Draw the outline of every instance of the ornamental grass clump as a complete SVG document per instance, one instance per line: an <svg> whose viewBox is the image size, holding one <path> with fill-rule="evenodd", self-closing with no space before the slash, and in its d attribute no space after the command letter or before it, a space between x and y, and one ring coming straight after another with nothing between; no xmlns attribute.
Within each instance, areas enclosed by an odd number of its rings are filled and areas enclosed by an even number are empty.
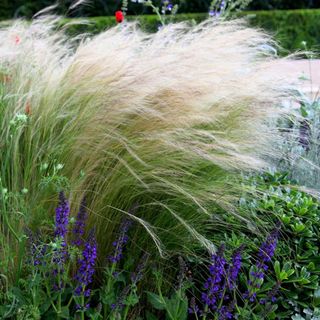
<svg viewBox="0 0 320 320"><path fill-rule="evenodd" d="M67 188L73 204L79 204L85 194L90 213L88 220L89 227L95 225L98 244L104 258L111 249L112 239L124 215L137 222L132 243L161 254L179 252L193 253L195 246L203 246L212 251L215 247L207 240L206 231L208 226L219 221L220 227L226 222L216 211L217 206L225 209L242 223L254 223L249 216L237 213L234 205L242 186L238 180L240 173L264 169L268 164L268 157L277 157L276 145L280 138L274 122L283 114L277 103L287 95L287 84L269 69L273 61L269 48L274 44L263 32L249 28L243 21L207 21L196 26L183 23L165 26L156 35L144 34L135 23L122 24L93 37L82 36L70 40L55 28L56 19L39 18L30 23L16 22L10 27L0 30L0 118L2 149L0 174L2 185L11 192L28 189L27 202L30 209L25 223L36 224L46 218L40 206L52 204L52 189ZM134 215L128 211L136 202L140 207ZM21 222L15 222L14 229L22 230Z"/></svg>

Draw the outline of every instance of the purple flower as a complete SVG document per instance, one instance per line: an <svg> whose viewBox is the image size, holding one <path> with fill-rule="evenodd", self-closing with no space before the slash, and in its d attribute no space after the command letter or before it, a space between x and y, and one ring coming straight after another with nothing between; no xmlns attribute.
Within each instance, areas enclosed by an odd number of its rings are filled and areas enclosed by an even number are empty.
<svg viewBox="0 0 320 320"><path fill-rule="evenodd" d="M86 206L86 202L85 198L84 198L81 203L80 206L79 212L78 212L75 224L72 233L73 231L74 239L73 244L77 246L81 246L83 243L83 242L82 238L85 232L85 224L87 217Z"/></svg>
<svg viewBox="0 0 320 320"><path fill-rule="evenodd" d="M162 0L162 8L161 13L164 14L165 14L166 11L172 11L173 7L173 5L171 1L172 0Z"/></svg>
<svg viewBox="0 0 320 320"><path fill-rule="evenodd" d="M233 290L235 287L236 282L239 272L241 268L242 260L242 253L244 246L240 246L237 250L235 250L232 256L232 263L230 267L229 265L227 276L228 285L230 290Z"/></svg>
<svg viewBox="0 0 320 320"><path fill-rule="evenodd" d="M265 242L263 243L259 249L258 256L257 267L266 271L268 270L268 266L267 264L271 261L276 249L278 239L279 229L275 228L267 238Z"/></svg>
<svg viewBox="0 0 320 320"><path fill-rule="evenodd" d="M113 253L109 258L110 262L113 263L118 263L121 259L123 255L123 251L125 246L129 239L127 234L132 224L132 220L130 220L126 218L122 221L118 237L112 244L114 248Z"/></svg>
<svg viewBox="0 0 320 320"><path fill-rule="evenodd" d="M120 310L124 308L125 304L125 300L129 294L131 289L131 288L128 284L122 291L118 297L116 302L112 304L111 305L111 309L114 310Z"/></svg>
<svg viewBox="0 0 320 320"><path fill-rule="evenodd" d="M36 253L33 257L33 265L36 266L40 266L40 265L44 266L45 264L44 257L46 253L47 249L47 245L45 244L41 246L36 248Z"/></svg>
<svg viewBox="0 0 320 320"><path fill-rule="evenodd" d="M178 290L182 288L185 278L186 280L187 272L188 270L187 265L183 258L180 256L178 257L179 267L179 272L177 277L177 281L176 290Z"/></svg>
<svg viewBox="0 0 320 320"><path fill-rule="evenodd" d="M223 256L224 247L222 244L216 254L212 255L210 268L209 266L210 275L206 282L205 281L204 287L206 290L201 296L204 303L209 309L214 310L217 308L217 301L221 298L221 294L224 288L224 281L226 261Z"/></svg>
<svg viewBox="0 0 320 320"><path fill-rule="evenodd" d="M45 265L44 257L46 253L47 249L47 245L46 244L42 244L39 237L39 234L35 234L29 229L27 229L26 232L28 237L28 241L27 243L30 254L30 259L28 259L28 263L32 264L35 267L41 266Z"/></svg>
<svg viewBox="0 0 320 320"><path fill-rule="evenodd" d="M78 311L87 311L85 310L89 309L90 305L88 302L85 306L81 306L80 304L76 304L75 308L77 312Z"/></svg>
<svg viewBox="0 0 320 320"><path fill-rule="evenodd" d="M226 8L226 2L222 0L218 8L217 5L218 4L212 5L210 6L209 15L211 17L219 17L225 12Z"/></svg>
<svg viewBox="0 0 320 320"><path fill-rule="evenodd" d="M69 214L70 210L68 202L63 192L59 192L59 204L57 208L56 207L55 227L55 237L60 237L63 239L65 239L67 232L68 225L69 219Z"/></svg>
<svg viewBox="0 0 320 320"><path fill-rule="evenodd" d="M311 130L309 122L305 119L303 119L300 124L299 131L299 142L303 148L307 151L309 151L310 147L311 134Z"/></svg>
<svg viewBox="0 0 320 320"><path fill-rule="evenodd" d="M250 302L254 302L256 298L257 294L255 291L254 293L253 293L249 296L249 300Z"/></svg>
<svg viewBox="0 0 320 320"><path fill-rule="evenodd" d="M250 302L254 302L256 298L257 294L257 289L260 289L264 279L265 273L269 268L268 264L271 261L276 249L279 233L279 227L276 227L270 234L267 238L265 242L263 242L258 252L258 259L255 266L254 266L252 271L250 271L250 279L248 283L249 289L245 294L244 297L250 301Z"/></svg>
<svg viewBox="0 0 320 320"><path fill-rule="evenodd" d="M143 278L143 274L147 263L150 255L149 253L144 253L139 264L138 265L135 272L131 274L131 280L134 285L135 285Z"/></svg>
<svg viewBox="0 0 320 320"><path fill-rule="evenodd" d="M281 284L281 282L277 282L268 293L266 299L261 299L264 300L264 303L268 302L275 303L277 301L277 297L276 297L279 291Z"/></svg>
<svg viewBox="0 0 320 320"><path fill-rule="evenodd" d="M188 313L190 314L194 314L198 315L200 310L197 304L196 303L195 297L192 297L190 301L190 305L188 309Z"/></svg>
<svg viewBox="0 0 320 320"><path fill-rule="evenodd" d="M77 282L77 286L75 289L74 294L77 296L83 295L85 297L90 297L90 289L87 289L87 286L91 284L95 270L95 264L97 256L97 245L93 229L89 236L87 241L85 242L84 247L82 254L82 258L78 260L79 267L75 279Z"/></svg>
<svg viewBox="0 0 320 320"><path fill-rule="evenodd" d="M52 272L52 276L56 277L55 282L53 285L55 291L61 291L64 287L64 283L58 278L63 274L65 270L64 266L66 261L68 257L68 252L66 240L67 230L68 232L69 214L70 210L68 202L63 192L59 192L59 204L56 209L55 224L55 228L54 232L55 238L54 247L52 255L52 262L56 265Z"/></svg>
<svg viewBox="0 0 320 320"><path fill-rule="evenodd" d="M234 295L230 294L235 290L236 284L237 279L241 268L242 260L242 252L244 248L244 245L242 245L232 253L232 262L228 267L226 272L224 285L221 288L221 293L219 297L222 301L221 307L217 310L218 318L220 320L225 320L233 318L233 313L236 302L230 298Z"/></svg>
<svg viewBox="0 0 320 320"><path fill-rule="evenodd" d="M118 297L115 303L111 304L111 308L112 310L123 309L125 305L125 301L129 294L132 289L132 288L136 287L137 283L143 278L143 274L148 260L150 255L148 254L150 253L144 253L139 264L138 265L135 272L131 274L131 279L132 283L131 285L127 285L122 291Z"/></svg>
<svg viewBox="0 0 320 320"><path fill-rule="evenodd" d="M235 304L234 302L233 302L228 305L223 305L218 311L218 318L219 320L223 320L232 319L233 317L233 312Z"/></svg>

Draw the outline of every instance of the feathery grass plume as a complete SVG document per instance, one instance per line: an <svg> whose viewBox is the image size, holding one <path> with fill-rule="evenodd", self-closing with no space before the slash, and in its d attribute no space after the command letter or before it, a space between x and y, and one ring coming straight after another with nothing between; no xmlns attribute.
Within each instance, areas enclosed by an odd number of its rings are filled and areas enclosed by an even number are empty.
<svg viewBox="0 0 320 320"><path fill-rule="evenodd" d="M63 173L70 181L72 203L79 203L86 193L91 222L96 228L99 245L107 252L123 215L135 203L139 203L138 213L129 216L137 221L148 231L143 233L138 229L133 239L141 245L154 246L162 253L179 250L192 251L199 243L212 249L210 242L206 240L207 228L217 206L225 208L244 221L249 221L250 217L238 216L233 205L241 186L237 179L241 171L261 170L267 166L265 158L277 156L275 146L279 136L274 123L282 111L277 107L279 100L287 94L285 82L268 70L273 58L265 50L272 41L262 32L247 27L243 21L207 21L196 26L181 23L166 26L154 35L145 34L134 24L121 25L84 40L75 49L73 39L68 40L53 28L55 22L43 17L28 24L17 22L11 27L0 31L0 72L11 80L1 84L1 140L4 151L0 154L1 177L10 189L28 188L30 203L36 207L53 196L37 189L41 178L38 167L53 158L64 164ZM24 124L13 130L10 121L25 110L26 102L32 110Z"/></svg>

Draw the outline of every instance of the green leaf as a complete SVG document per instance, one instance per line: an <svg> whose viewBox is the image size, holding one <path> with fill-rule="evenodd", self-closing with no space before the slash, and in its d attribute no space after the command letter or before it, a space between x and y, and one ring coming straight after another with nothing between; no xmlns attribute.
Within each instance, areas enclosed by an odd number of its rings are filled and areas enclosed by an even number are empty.
<svg viewBox="0 0 320 320"><path fill-rule="evenodd" d="M41 305L40 304L39 308L42 314L46 312L49 308L51 304L51 303L50 299L45 299Z"/></svg>
<svg viewBox="0 0 320 320"><path fill-rule="evenodd" d="M147 292L148 301L150 302L155 309L160 310L164 310L166 306L165 302L160 296L156 294L151 292Z"/></svg>
<svg viewBox="0 0 320 320"><path fill-rule="evenodd" d="M320 288L319 288L317 289L316 289L314 293L313 302L314 306L318 307L319 305L320 307Z"/></svg>
<svg viewBox="0 0 320 320"><path fill-rule="evenodd" d="M281 271L279 279L282 281L288 279L288 275L285 271Z"/></svg>
<svg viewBox="0 0 320 320"><path fill-rule="evenodd" d="M61 308L61 313L59 314L61 318L66 319L70 319L69 310L70 309L66 306L65 306Z"/></svg>
<svg viewBox="0 0 320 320"><path fill-rule="evenodd" d="M298 233L299 233L303 232L306 228L306 226L304 224L300 223L296 223L293 227L293 231L294 231Z"/></svg>
<svg viewBox="0 0 320 320"><path fill-rule="evenodd" d="M23 304L28 305L30 304L28 300L24 295L23 291L20 289L16 287L13 287L12 290L12 292L14 295L18 300L21 305Z"/></svg>
<svg viewBox="0 0 320 320"><path fill-rule="evenodd" d="M114 293L113 289L111 292L107 293L103 290L100 295L101 297L101 302L105 305L110 305L116 301L115 291Z"/></svg>
<svg viewBox="0 0 320 320"><path fill-rule="evenodd" d="M139 302L139 298L137 294L135 293L131 293L126 299L126 305L130 306L134 306L135 305Z"/></svg>
<svg viewBox="0 0 320 320"><path fill-rule="evenodd" d="M159 320L158 317L157 317L148 311L146 311L146 320Z"/></svg>
<svg viewBox="0 0 320 320"><path fill-rule="evenodd" d="M301 105L300 110L302 117L307 117L308 115L308 113L305 107L306 106Z"/></svg>
<svg viewBox="0 0 320 320"><path fill-rule="evenodd" d="M187 319L188 311L188 303L187 298L183 296L180 293L176 292L172 295L171 299L166 299L166 308L171 317L168 317L172 320L185 320Z"/></svg>
<svg viewBox="0 0 320 320"><path fill-rule="evenodd" d="M288 272L289 271L291 267L291 263L289 262L285 262L283 268L284 271Z"/></svg>
<svg viewBox="0 0 320 320"><path fill-rule="evenodd" d="M282 280L281 278L281 274L280 263L279 261L275 261L274 266L274 268L277 279Z"/></svg>
<svg viewBox="0 0 320 320"><path fill-rule="evenodd" d="M286 272L287 274L287 278L289 278L293 273L294 275L295 271L294 269L291 269Z"/></svg>

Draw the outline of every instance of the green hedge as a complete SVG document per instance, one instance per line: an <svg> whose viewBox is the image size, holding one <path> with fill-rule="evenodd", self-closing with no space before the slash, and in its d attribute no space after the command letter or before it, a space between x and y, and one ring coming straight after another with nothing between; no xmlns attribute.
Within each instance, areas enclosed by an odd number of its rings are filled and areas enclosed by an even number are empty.
<svg viewBox="0 0 320 320"><path fill-rule="evenodd" d="M320 49L320 9L312 10L287 10L244 12L240 14L247 17L251 25L260 27L265 29L272 33L279 42L283 48L291 52L302 49L301 42L306 41L309 47L316 50ZM115 21L114 17L96 17L94 18L88 18L89 25L70 25L67 29L70 34L77 34L85 32L94 33L98 33L114 25ZM142 16L128 16L126 20L138 20L142 28L147 31L152 32L157 30L159 23L156 16L152 15L144 15ZM198 14L178 14L173 21L193 20L197 23L206 19L207 14L202 13ZM66 19L65 22L70 21L70 19Z"/></svg>
<svg viewBox="0 0 320 320"><path fill-rule="evenodd" d="M283 48L287 49L291 52L302 48L301 42L306 41L309 49L320 50L320 9L315 9L313 10L283 10L267 11L245 12L244 14L248 16L250 23L254 26L261 27L273 33Z"/></svg>
<svg viewBox="0 0 320 320"><path fill-rule="evenodd" d="M251 25L263 28L272 33L284 49L291 52L302 49L301 41L306 41L310 49L316 50L320 50L320 8L313 10L263 11L243 12L239 15L247 17ZM71 23L66 28L68 33L72 35L83 33L89 33L96 34L116 24L114 17L106 16L108 17L101 17L87 18L88 24L77 24ZM155 15L144 15L140 16L127 16L127 21L138 20L142 28L149 32L154 32L158 29L159 23ZM197 14L178 14L174 19L175 22L186 20L190 20L198 23L207 18L207 14L203 13ZM70 22L75 22L77 19L65 19L62 24L64 26Z"/></svg>
<svg viewBox="0 0 320 320"><path fill-rule="evenodd" d="M68 17L80 17L85 16L92 17L100 15L111 15L121 7L121 1L112 0L91 0L89 6L84 5L79 7L75 10L68 10L71 4L75 0L60 0L56 1L50 0L0 0L0 19L10 19L14 17L23 17L30 18L39 11L51 5L56 2L58 5L54 11L57 14L68 14ZM248 5L247 10L282 10L305 9L309 9L320 8L320 0L253 0ZM209 11L209 7L212 0L172 0L174 3L179 3L179 12L184 13L192 13L205 12ZM151 14L152 9L134 1L128 1L128 10L129 14L137 15L138 14ZM153 0L153 2L156 6L160 6L162 0Z"/></svg>
<svg viewBox="0 0 320 320"><path fill-rule="evenodd" d="M68 26L67 30L69 34L74 35L85 32L96 34L117 24L113 16L105 16L103 17L98 17L88 18L87 17L85 21L89 24L72 24L72 22L77 21L77 20L81 21L81 19L64 19L63 24L71 22L70 26ZM150 32L156 32L160 24L158 19L156 15L142 15L140 16L127 16L125 20L132 21L138 21L143 30ZM205 13L199 13L197 14L178 14L172 18L173 22L187 21L194 21L196 24L206 19L208 15Z"/></svg>

